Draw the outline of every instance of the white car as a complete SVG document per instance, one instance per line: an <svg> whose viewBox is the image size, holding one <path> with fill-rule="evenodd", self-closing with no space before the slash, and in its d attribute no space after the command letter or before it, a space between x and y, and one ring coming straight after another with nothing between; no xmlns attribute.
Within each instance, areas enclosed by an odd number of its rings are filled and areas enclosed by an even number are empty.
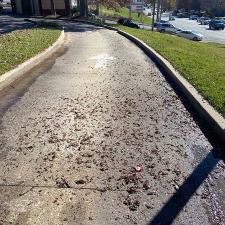
<svg viewBox="0 0 225 225"><path fill-rule="evenodd" d="M178 31L176 34L177 36L185 38L190 40L197 41L202 41L203 39L203 35L197 32L193 31L184 30L182 31Z"/></svg>

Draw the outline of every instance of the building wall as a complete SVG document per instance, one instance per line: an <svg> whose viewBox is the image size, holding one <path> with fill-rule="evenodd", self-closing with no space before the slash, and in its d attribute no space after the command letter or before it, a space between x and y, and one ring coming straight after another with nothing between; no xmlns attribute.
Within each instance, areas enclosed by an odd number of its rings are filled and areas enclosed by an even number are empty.
<svg viewBox="0 0 225 225"><path fill-rule="evenodd" d="M41 0L41 7L39 1L40 0L28 0L26 1L31 1L32 14L35 15L44 15L42 16L50 15L51 13L51 0ZM65 4L65 0L54 0L56 12L57 14L62 15L68 14L68 9L66 10ZM15 0L16 6L16 12L19 14L23 14L23 7L22 0ZM71 0L69 0L69 7L71 7Z"/></svg>
<svg viewBox="0 0 225 225"><path fill-rule="evenodd" d="M64 0L54 0L55 8L58 9L65 9L65 5ZM42 8L45 9L51 9L51 0L44 0L40 1L42 2Z"/></svg>
<svg viewBox="0 0 225 225"><path fill-rule="evenodd" d="M65 0L54 0L55 7L56 11L57 14L61 15L65 15L66 13ZM51 13L51 0L41 0L42 4L43 15L46 16L46 15L50 15Z"/></svg>
<svg viewBox="0 0 225 225"><path fill-rule="evenodd" d="M54 0L56 9L65 9L65 4L64 0Z"/></svg>
<svg viewBox="0 0 225 225"><path fill-rule="evenodd" d="M42 5L42 9L45 10L47 9L51 9L51 5L50 0L43 0L41 1Z"/></svg>

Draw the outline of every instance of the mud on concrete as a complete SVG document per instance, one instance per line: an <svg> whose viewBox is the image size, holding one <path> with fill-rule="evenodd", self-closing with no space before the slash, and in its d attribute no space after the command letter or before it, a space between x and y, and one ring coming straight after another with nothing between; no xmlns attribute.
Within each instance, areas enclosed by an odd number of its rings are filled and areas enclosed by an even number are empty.
<svg viewBox="0 0 225 225"><path fill-rule="evenodd" d="M5 224L113 224L199 224L223 224L223 211L214 209L222 207L225 200L221 198L224 179L224 164L216 154L218 150L211 145L181 101L153 62L138 48L115 32L93 27L89 25L75 24L67 28L67 44L68 48L44 66L32 82L28 82L19 97L9 104L7 98L1 102L2 118L0 136L1 142L0 161L0 223ZM218 175L218 182L214 182L214 173ZM207 187L218 187L209 192ZM213 196L219 196L218 202ZM213 181L208 183L211 176Z"/></svg>

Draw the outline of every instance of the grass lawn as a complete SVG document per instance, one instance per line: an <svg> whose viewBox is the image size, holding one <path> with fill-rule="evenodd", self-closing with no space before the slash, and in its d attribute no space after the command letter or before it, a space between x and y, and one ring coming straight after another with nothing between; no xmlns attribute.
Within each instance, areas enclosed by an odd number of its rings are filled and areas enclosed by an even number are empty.
<svg viewBox="0 0 225 225"><path fill-rule="evenodd" d="M58 29L56 29L34 28L36 29L31 29L19 31L12 32L8 34L0 36L0 75L14 68L28 59L36 55L51 45L57 40L59 36L61 31Z"/></svg>
<svg viewBox="0 0 225 225"><path fill-rule="evenodd" d="M113 9L108 9L105 7L103 7L102 10L103 15L106 16L113 16L129 18L129 9L124 7L119 9L119 12L118 12ZM132 20L136 22L140 22L141 24L141 17L138 17L138 13L133 13L132 11L131 17L132 15ZM150 25L152 20L151 19L151 18L145 15L143 15L143 22L144 24L148 24Z"/></svg>
<svg viewBox="0 0 225 225"><path fill-rule="evenodd" d="M225 45L208 43L196 42L191 41L181 38L175 36L142 30L134 29L122 26L117 26L118 28L131 34L142 40L147 44L153 48L170 62L205 98L225 117Z"/></svg>

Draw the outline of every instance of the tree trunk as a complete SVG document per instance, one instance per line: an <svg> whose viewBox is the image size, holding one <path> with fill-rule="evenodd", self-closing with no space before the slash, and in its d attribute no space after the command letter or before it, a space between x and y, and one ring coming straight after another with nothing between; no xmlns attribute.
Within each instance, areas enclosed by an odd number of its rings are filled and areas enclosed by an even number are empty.
<svg viewBox="0 0 225 225"><path fill-rule="evenodd" d="M56 15L56 12L54 0L50 0L51 6L51 13L52 15Z"/></svg>
<svg viewBox="0 0 225 225"><path fill-rule="evenodd" d="M157 21L159 21L160 14L161 0L158 0L157 3Z"/></svg>
<svg viewBox="0 0 225 225"><path fill-rule="evenodd" d="M87 0L81 0L80 3L80 16L83 17L87 17L88 15L88 7Z"/></svg>
<svg viewBox="0 0 225 225"><path fill-rule="evenodd" d="M155 10L156 6L155 8L156 4L156 0L154 0L153 5L152 19L152 31L154 31L155 15Z"/></svg>

